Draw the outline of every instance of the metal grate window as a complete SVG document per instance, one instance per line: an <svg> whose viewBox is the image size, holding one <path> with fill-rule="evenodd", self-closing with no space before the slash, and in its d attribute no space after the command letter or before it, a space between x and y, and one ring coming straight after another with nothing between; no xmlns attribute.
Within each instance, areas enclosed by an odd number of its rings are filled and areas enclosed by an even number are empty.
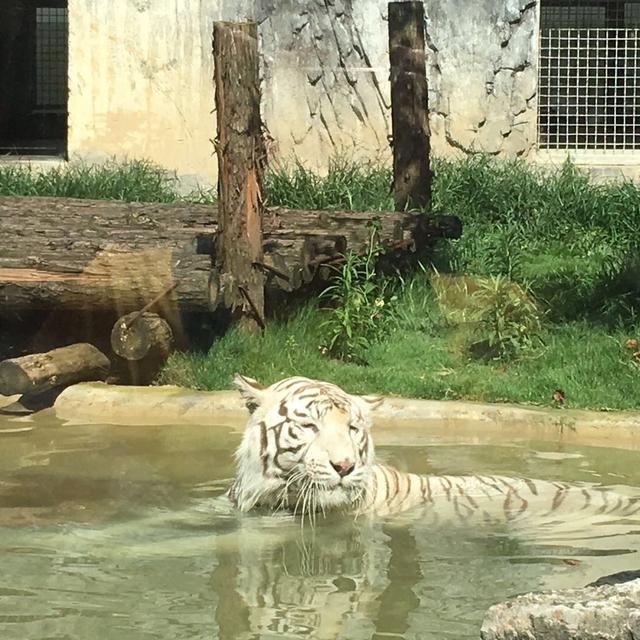
<svg viewBox="0 0 640 640"><path fill-rule="evenodd" d="M572 2L568 0L542 0L541 15L538 103L538 140L540 148L555 149L610 149L627 150L640 149L640 0L627 1L615 0L585 0Z"/></svg>
<svg viewBox="0 0 640 640"><path fill-rule="evenodd" d="M36 7L36 103L38 107L60 108L66 111L67 97L67 67L68 17L66 8L58 7Z"/></svg>

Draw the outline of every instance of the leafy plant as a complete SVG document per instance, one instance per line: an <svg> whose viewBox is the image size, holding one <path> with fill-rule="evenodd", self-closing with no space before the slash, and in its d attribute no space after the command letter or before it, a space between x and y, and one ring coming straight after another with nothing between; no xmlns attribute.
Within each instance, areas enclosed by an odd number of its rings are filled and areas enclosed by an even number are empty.
<svg viewBox="0 0 640 640"><path fill-rule="evenodd" d="M361 256L352 252L347 253L342 264L334 268L335 274L333 281L321 294L321 298L329 304L322 327L326 337L326 348L328 352L340 359L364 363L366 349L382 338L390 328L394 309L397 299L391 279L376 272L376 260L382 250L376 239L376 229L372 228L366 254Z"/></svg>
<svg viewBox="0 0 640 640"><path fill-rule="evenodd" d="M527 290L503 276L493 276L479 281L478 287L471 296L474 304L468 315L468 320L475 325L474 331L475 339L471 345L471 350L474 355L500 359L509 359L525 349L530 348L541 328L541 316L537 305Z"/></svg>

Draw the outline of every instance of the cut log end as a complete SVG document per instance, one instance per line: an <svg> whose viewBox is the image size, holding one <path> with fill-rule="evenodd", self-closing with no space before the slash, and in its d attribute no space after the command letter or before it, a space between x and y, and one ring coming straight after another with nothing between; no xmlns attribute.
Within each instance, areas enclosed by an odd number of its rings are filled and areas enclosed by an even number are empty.
<svg viewBox="0 0 640 640"><path fill-rule="evenodd" d="M110 370L110 361L104 354L91 344L79 343L43 353L29 355L11 359L0 362L0 395L8 396L17 394L40 393L56 387L62 387L82 381L105 380Z"/></svg>
<svg viewBox="0 0 640 640"><path fill-rule="evenodd" d="M155 313L147 312L142 313L136 312L121 317L114 325L111 335L111 345L115 353L126 360L133 361L138 361L151 356L166 358L174 348L174 339L172 330L168 323Z"/></svg>

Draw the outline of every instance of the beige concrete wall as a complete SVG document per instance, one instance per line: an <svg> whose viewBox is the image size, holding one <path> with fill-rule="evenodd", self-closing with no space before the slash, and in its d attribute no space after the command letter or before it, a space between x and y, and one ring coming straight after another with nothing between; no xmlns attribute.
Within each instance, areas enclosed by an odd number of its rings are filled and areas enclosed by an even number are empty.
<svg viewBox="0 0 640 640"><path fill-rule="evenodd" d="M201 0L69 0L69 91L69 156L98 161L108 156L148 158L181 174L215 179L215 167L210 139L214 137L215 121L212 114L213 96L210 46L205 34L214 17Z"/></svg>
<svg viewBox="0 0 640 640"><path fill-rule="evenodd" d="M343 155L389 159L390 112L386 0L69 0L70 40L69 157L96 161L110 156L148 158L178 173L189 188L196 182L211 184L216 180L216 163L211 140L215 137L214 90L212 84L211 34L214 20L256 19L260 22L264 118L272 137L272 149L281 159L296 157L315 169L324 169L332 156ZM482 150L497 155L518 155L535 160L538 3L534 0L435 0L429 2L426 26L433 148L440 155Z"/></svg>
<svg viewBox="0 0 640 640"><path fill-rule="evenodd" d="M273 140L271 148L283 159L295 156L316 169L324 168L332 155L345 149L357 155L376 158L388 156L388 100L386 82L386 24L378 13L372 23L380 46L374 47L375 70L370 63L350 62L349 78L340 64L354 52L352 40L360 37L355 21L363 24L372 17L365 14L379 0L355 2L354 14L337 9L334 3L256 0L69 0L70 55L69 156L95 162L111 156L148 158L178 173L187 183L216 181L216 163L211 141L215 136L214 92L212 80L211 34L214 20L258 19L261 23L264 83L264 116ZM310 41L299 33L308 27ZM344 36L342 43L335 40L339 33Z"/></svg>

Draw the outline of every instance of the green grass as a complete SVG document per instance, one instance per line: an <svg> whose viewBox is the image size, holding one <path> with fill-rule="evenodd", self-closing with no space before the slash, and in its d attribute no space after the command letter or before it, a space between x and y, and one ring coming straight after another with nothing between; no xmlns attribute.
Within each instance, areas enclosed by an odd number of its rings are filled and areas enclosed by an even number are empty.
<svg viewBox="0 0 640 640"><path fill-rule="evenodd" d="M229 388L233 374L240 371L268 384L291 374L329 380L352 392L386 394L421 398L460 399L493 402L516 402L552 406L552 392L558 388L563 389L567 398L565 406L601 409L626 409L637 407L640 402L640 364L625 345L627 337L640 337L640 329L607 332L601 327L582 320L545 328L541 333L542 345L512 362L482 361L471 358L460 346L458 328L444 322L425 276L419 275L401 297L400 306L404 311L386 340L367 349L367 365L339 361L323 355L324 337L321 328L323 317L327 312L308 305L287 322L269 324L263 336L247 335L233 329L214 345L208 354L185 353L175 354L170 358L161 376L161 382L208 390Z"/></svg>
<svg viewBox="0 0 640 640"><path fill-rule="evenodd" d="M330 311L307 306L287 322L272 322L262 337L248 336L233 330L214 344L209 354L174 354L162 374L162 381L204 389L228 388L233 374L238 370L268 383L295 374L331 380L354 392L372 392L427 398L503 401L551 405L553 390L563 388L569 407L629 409L640 406L640 362L624 344L629 337L640 338L640 259L640 187L630 182L594 183L569 163L558 171L542 170L517 161L499 161L479 156L458 160L435 161L434 211L459 214L465 226L462 239L440 243L433 262L439 270L473 279L503 276L531 290L545 316L532 344L511 359L489 360L470 356L469 345L472 326L454 323L439 307L427 274L418 274L404 286L395 309L395 325L385 338L366 348L358 363L332 359L322 352L327 340L321 328ZM335 161L325 177L317 176L298 165L269 174L267 194L269 204L305 208L350 208L364 210L384 210L392 208L389 168Z"/></svg>
<svg viewBox="0 0 640 640"><path fill-rule="evenodd" d="M393 196L390 189L391 181L391 172L387 167L373 163L354 162L342 159L334 159L329 165L327 173L321 176L313 173L298 163L291 165L281 165L272 169L265 177L265 186L267 205L304 209L342 209L358 211L393 211Z"/></svg>
<svg viewBox="0 0 640 640"><path fill-rule="evenodd" d="M613 323L638 313L640 296L640 187L629 180L595 183L573 165L567 163L558 171L544 170L527 165L521 161L502 162L479 156L462 161L440 163L434 198L435 209L460 214L465 224L464 236L458 241L441 245L441 268L474 275L505 275L517 281L528 283L553 317L560 319L592 318Z"/></svg>
<svg viewBox="0 0 640 640"><path fill-rule="evenodd" d="M572 320L586 317L614 324L625 318L635 320L640 311L640 186L630 181L592 182L587 174L568 163L559 170L537 168L520 160L506 161L480 155L451 160L438 159L434 162L433 207L436 213L454 213L463 220L464 230L461 240L440 243L433 261L440 270L479 276L501 275L529 285L554 319ZM390 192L391 172L387 167L343 161L333 162L326 176L318 176L299 165L275 171L267 180L267 200L274 205L304 208L351 208L357 210L390 210L393 206Z"/></svg>
<svg viewBox="0 0 640 640"><path fill-rule="evenodd" d="M227 388L236 370L269 382L293 374L329 379L355 392L378 392L410 396L551 404L551 392L560 386L567 394L567 406L601 408L628 408L640 406L639 364L624 343L628 337L640 338L640 187L629 181L595 183L569 163L557 171L539 169L518 161L501 161L482 156L451 160L436 159L433 199L434 211L459 215L465 230L460 240L439 242L433 261L440 272L462 274L471 278L505 276L531 291L545 314L536 345L510 360L488 361L469 356L469 327L455 324L439 308L426 274L418 274L404 288L394 309L393 327L384 338L366 347L359 364L332 359L321 352L328 339L320 327L330 311L308 306L285 322L271 322L263 337L245 336L233 330L216 342L209 354L175 354L166 365L160 380L201 389ZM215 200L212 190L182 196L175 176L149 162L136 161L95 165L73 164L45 172L18 165L0 165L0 195L39 195L168 202L183 200L206 202ZM271 205L318 209L389 210L393 208L389 167L336 159L322 177L297 164L273 168L266 178L266 202Z"/></svg>
<svg viewBox="0 0 640 640"><path fill-rule="evenodd" d="M102 164L91 165L80 163L71 163L44 171L26 164L0 164L0 195L9 196L40 196L69 197L93 199L115 199L129 201L154 202L172 202L182 200L201 202L210 202L215 199L212 191L202 190L185 196L181 195L176 176L150 162L141 159L123 162L110 161Z"/></svg>

